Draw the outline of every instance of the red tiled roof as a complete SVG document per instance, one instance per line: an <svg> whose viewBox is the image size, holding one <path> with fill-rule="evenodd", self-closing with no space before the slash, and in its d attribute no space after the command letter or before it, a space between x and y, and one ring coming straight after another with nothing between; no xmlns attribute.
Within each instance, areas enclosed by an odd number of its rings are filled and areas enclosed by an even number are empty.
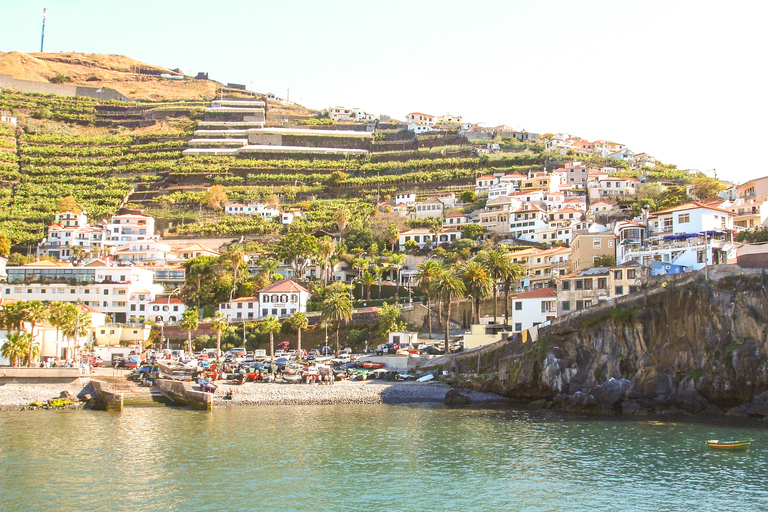
<svg viewBox="0 0 768 512"><path fill-rule="evenodd" d="M162 297L156 299L149 304L167 305L171 304L175 305L179 305L184 304L181 300L175 297Z"/></svg>
<svg viewBox="0 0 768 512"><path fill-rule="evenodd" d="M272 284L260 290L259 289L259 293L268 292L304 292L309 293L309 291L305 288L293 281L289 279L283 279Z"/></svg>
<svg viewBox="0 0 768 512"><path fill-rule="evenodd" d="M542 288L529 291L514 297L514 300L521 299L551 298L557 297L557 292L552 288Z"/></svg>

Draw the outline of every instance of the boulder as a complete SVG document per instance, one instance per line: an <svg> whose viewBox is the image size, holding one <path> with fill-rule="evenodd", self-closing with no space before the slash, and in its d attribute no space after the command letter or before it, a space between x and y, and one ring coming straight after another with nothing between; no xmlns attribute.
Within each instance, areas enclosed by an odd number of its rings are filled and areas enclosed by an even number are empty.
<svg viewBox="0 0 768 512"><path fill-rule="evenodd" d="M630 415L633 414L637 414L641 411L641 407L637 400L626 400L621 403L622 414L626 414Z"/></svg>
<svg viewBox="0 0 768 512"><path fill-rule="evenodd" d="M468 405L472 403L472 401L469 395L465 393L461 388L453 388L449 389L444 398L445 405L452 406L459 406Z"/></svg>
<svg viewBox="0 0 768 512"><path fill-rule="evenodd" d="M541 399L530 402L528 406L529 409L537 409L546 408L547 404L547 400L543 399Z"/></svg>
<svg viewBox="0 0 768 512"><path fill-rule="evenodd" d="M610 380L592 389L591 394L595 399L598 405L609 408L614 406L621 401L627 391L631 388L632 384L629 380L623 379L617 379L611 378Z"/></svg>
<svg viewBox="0 0 768 512"><path fill-rule="evenodd" d="M76 402L77 401L77 397L75 395L68 391L62 391L59 396L58 398L62 399L63 400L67 400L72 402Z"/></svg>

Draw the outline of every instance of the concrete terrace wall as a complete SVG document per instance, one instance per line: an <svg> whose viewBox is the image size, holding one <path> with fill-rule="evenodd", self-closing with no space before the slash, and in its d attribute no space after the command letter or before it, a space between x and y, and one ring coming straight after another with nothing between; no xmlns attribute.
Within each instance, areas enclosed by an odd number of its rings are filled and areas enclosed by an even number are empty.
<svg viewBox="0 0 768 512"><path fill-rule="evenodd" d="M77 96L77 87L71 85L57 84L15 79L12 75L4 74L0 74L0 88L6 88L29 93L54 94L64 96Z"/></svg>

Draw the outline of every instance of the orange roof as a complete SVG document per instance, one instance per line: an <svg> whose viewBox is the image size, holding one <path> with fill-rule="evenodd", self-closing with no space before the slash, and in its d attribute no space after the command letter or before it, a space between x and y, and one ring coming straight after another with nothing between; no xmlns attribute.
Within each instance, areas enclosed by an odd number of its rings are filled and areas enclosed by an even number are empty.
<svg viewBox="0 0 768 512"><path fill-rule="evenodd" d="M153 302L149 303L151 304L167 305L170 304L179 305L184 304L181 300L175 297L164 297L160 298L156 298Z"/></svg>
<svg viewBox="0 0 768 512"><path fill-rule="evenodd" d="M673 207L663 210L658 211L651 214L650 217L654 217L661 214L672 213L678 211L683 211L692 209L703 208L716 211L718 212L732 214L730 211L719 208L709 205L700 203L700 202L693 201L693 202L686 203Z"/></svg>
<svg viewBox="0 0 768 512"><path fill-rule="evenodd" d="M476 180L487 179L494 179L496 178L492 175L484 175L477 178L476 179Z"/></svg>
<svg viewBox="0 0 768 512"><path fill-rule="evenodd" d="M414 116L416 115L430 117L434 117L433 115L421 113L419 112L413 112L406 115L409 116Z"/></svg>
<svg viewBox="0 0 768 512"><path fill-rule="evenodd" d="M543 288L539 289L536 289L519 295L513 298L514 300L521 299L550 298L557 297L557 292L552 288Z"/></svg>
<svg viewBox="0 0 768 512"><path fill-rule="evenodd" d="M283 279L272 284L258 291L261 293L266 292L304 292L309 293L309 291L305 288L293 281L289 279Z"/></svg>

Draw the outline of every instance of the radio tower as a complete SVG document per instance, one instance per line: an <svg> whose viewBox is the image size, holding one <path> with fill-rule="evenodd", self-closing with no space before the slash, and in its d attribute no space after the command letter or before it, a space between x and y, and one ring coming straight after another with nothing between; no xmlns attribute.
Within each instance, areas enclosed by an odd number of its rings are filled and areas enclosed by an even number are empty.
<svg viewBox="0 0 768 512"><path fill-rule="evenodd" d="M45 22L47 9L45 8L44 7L43 14L42 28L41 39L41 46L40 50L41 54L43 52L44 38Z"/></svg>

